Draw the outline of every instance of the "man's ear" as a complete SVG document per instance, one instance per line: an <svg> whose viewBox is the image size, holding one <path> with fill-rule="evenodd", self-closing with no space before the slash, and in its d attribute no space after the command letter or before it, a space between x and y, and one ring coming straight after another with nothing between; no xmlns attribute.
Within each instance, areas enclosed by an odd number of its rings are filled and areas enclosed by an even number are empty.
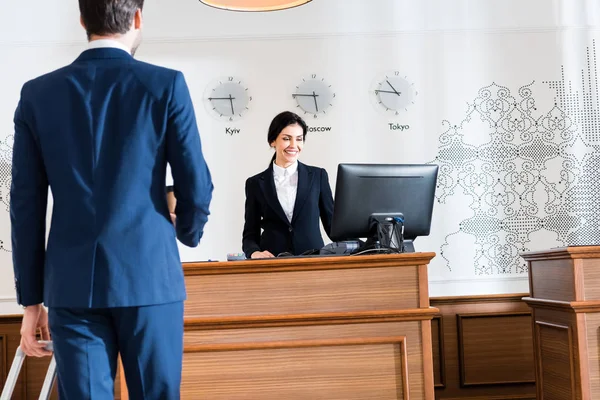
<svg viewBox="0 0 600 400"><path fill-rule="evenodd" d="M141 9L137 9L136 14L135 12L133 23L134 21L134 29L139 30L141 29L143 24L142 11Z"/></svg>
<svg viewBox="0 0 600 400"><path fill-rule="evenodd" d="M82 16L80 16L80 24L85 30L86 28L86 27L83 20Z"/></svg>

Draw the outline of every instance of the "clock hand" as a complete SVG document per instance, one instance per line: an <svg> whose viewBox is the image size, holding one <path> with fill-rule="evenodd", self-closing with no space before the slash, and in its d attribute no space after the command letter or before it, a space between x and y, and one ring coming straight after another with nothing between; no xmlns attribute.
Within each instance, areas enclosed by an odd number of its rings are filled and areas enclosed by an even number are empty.
<svg viewBox="0 0 600 400"><path fill-rule="evenodd" d="M314 94L292 94L293 97L303 96L310 97L317 97L320 95L317 95L313 93Z"/></svg>
<svg viewBox="0 0 600 400"><path fill-rule="evenodd" d="M316 109L316 112L320 111L318 109L317 99L316 98L317 96L313 90L313 96Z"/></svg>
<svg viewBox="0 0 600 400"><path fill-rule="evenodd" d="M390 87L394 90L394 94L395 92L399 97L400 95L400 93L393 87L389 81L390 80L386 80L386 81Z"/></svg>
<svg viewBox="0 0 600 400"><path fill-rule="evenodd" d="M393 91L379 90L375 90L375 93L381 93L379 92L387 93L391 93L400 95L399 94L399 93Z"/></svg>
<svg viewBox="0 0 600 400"><path fill-rule="evenodd" d="M231 106L232 114L233 115L235 114L233 104L233 99L231 95L230 93L229 98Z"/></svg>
<svg viewBox="0 0 600 400"><path fill-rule="evenodd" d="M208 100L231 100L229 99L233 100L237 98L235 98L230 96L231 97L220 97L216 98L212 97L213 98L209 97Z"/></svg>

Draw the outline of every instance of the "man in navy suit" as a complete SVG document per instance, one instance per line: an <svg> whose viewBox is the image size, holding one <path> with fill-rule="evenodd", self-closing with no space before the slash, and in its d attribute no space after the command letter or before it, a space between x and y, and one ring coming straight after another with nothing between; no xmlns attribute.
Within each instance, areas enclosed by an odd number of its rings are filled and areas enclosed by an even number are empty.
<svg viewBox="0 0 600 400"><path fill-rule="evenodd" d="M21 346L27 355L38 356L48 355L34 335L39 328L43 339L48 339L48 320L58 369L60 399L112 399L118 353L122 360L129 394L132 399L179 399L183 346L183 302L186 297L183 273L175 238L191 248L197 246L208 218L213 187L210 173L203 156L190 94L181 72L136 61L133 56L140 42L143 0L79 0L82 24L88 33L89 47L71 64L24 84L14 119L15 129L10 210L11 214L14 270L18 303L25 307L21 332ZM165 180L167 162L171 168L177 201L175 227L171 220L166 198ZM45 246L47 198L49 186L53 197L52 221L48 241Z"/></svg>

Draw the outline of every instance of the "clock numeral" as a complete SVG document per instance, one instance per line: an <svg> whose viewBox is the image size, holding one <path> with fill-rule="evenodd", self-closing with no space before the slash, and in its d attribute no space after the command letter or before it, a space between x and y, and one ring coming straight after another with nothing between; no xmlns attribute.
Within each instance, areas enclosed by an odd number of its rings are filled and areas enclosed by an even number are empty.
<svg viewBox="0 0 600 400"><path fill-rule="evenodd" d="M229 121L233 121L233 117L231 117L230 116Z"/></svg>
<svg viewBox="0 0 600 400"><path fill-rule="evenodd" d="M311 77L311 78L315 79L316 78L316 74L312 74Z"/></svg>
<svg viewBox="0 0 600 400"><path fill-rule="evenodd" d="M336 96L335 92L334 94L333 92L333 98L337 97Z"/></svg>
<svg viewBox="0 0 600 400"><path fill-rule="evenodd" d="M398 76L399 75L399 71L395 71L394 75L395 73L395 76Z"/></svg>
<svg viewBox="0 0 600 400"><path fill-rule="evenodd" d="M316 119L317 118L317 114L315 114L312 116Z"/></svg>
<svg viewBox="0 0 600 400"><path fill-rule="evenodd" d="M249 99L249 101L252 101L252 96L250 96Z"/></svg>
<svg viewBox="0 0 600 400"><path fill-rule="evenodd" d="M228 81L231 81L229 82L233 81L234 78L230 76L229 78L228 76Z"/></svg>

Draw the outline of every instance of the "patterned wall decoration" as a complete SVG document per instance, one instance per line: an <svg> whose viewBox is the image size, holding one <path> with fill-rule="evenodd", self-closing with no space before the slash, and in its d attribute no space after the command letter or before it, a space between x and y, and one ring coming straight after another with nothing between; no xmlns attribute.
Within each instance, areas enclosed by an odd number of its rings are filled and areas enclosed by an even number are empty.
<svg viewBox="0 0 600 400"><path fill-rule="evenodd" d="M11 176L12 145L13 141L13 135L9 135L0 140L0 212L4 212L9 213L10 196ZM0 251L10 252L10 237L0 237ZM8 230L2 230L4 235L6 231L10 236L10 229Z"/></svg>
<svg viewBox="0 0 600 400"><path fill-rule="evenodd" d="M476 97L468 105L466 116L457 125L444 120L445 131L439 136L439 152L434 162L441 167L437 191L438 202L444 203L452 196L460 196L468 202L471 214L461 222L455 231L447 234L439 254L446 260L446 266L451 269L450 260L444 256L451 237L460 233L474 236L476 245L475 274L480 275L524 274L528 271L518 252L549 247L539 242L545 235L554 235L562 245L600 245L600 115L595 40L587 50L587 71L582 70L580 85L565 80L564 65L561 80L541 82L556 91L555 104L550 110L542 110L536 107L533 82L520 88L514 93L508 88L494 83L479 90ZM536 236L538 243L531 235L537 232L543 234Z"/></svg>

